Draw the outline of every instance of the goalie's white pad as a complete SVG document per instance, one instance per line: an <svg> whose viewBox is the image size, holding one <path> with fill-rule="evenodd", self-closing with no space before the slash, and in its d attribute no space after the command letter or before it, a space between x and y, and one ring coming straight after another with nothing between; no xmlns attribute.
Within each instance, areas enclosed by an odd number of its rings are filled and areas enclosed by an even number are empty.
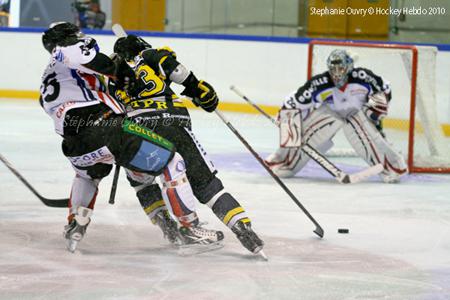
<svg viewBox="0 0 450 300"><path fill-rule="evenodd" d="M321 153L326 153L333 145L331 140L339 129L344 125L343 121L330 109L324 105L315 110L303 121L302 139ZM303 168L310 159L299 147L292 147L290 148L280 147L277 151L269 156L266 160L267 165L279 176L285 178L293 176Z"/></svg>
<svg viewBox="0 0 450 300"><path fill-rule="evenodd" d="M302 143L302 125L301 114L300 110L296 109L282 109L279 113L279 119L280 141L280 147L285 148L300 147Z"/></svg>
<svg viewBox="0 0 450 300"><path fill-rule="evenodd" d="M385 182L396 182L400 176L407 173L407 166L402 155L393 148L375 127L373 123L369 121L362 111L348 118L348 122L344 127L344 132L347 139L354 149L356 153L370 165L383 164L384 170L381 176Z"/></svg>

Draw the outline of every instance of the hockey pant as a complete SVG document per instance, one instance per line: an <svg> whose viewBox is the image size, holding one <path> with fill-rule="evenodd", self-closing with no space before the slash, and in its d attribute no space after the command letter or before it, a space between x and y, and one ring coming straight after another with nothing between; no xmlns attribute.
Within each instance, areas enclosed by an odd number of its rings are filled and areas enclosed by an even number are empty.
<svg viewBox="0 0 450 300"><path fill-rule="evenodd" d="M132 172L143 173L149 175L161 175L164 169L174 162L181 163L180 155L175 153L175 148L169 141L145 128L124 119L120 116L115 116L107 126L93 126L85 128L79 133L73 136L65 136L63 141L62 148L65 155L71 162L76 172L76 176L73 182L70 201L69 219L71 219L79 206L93 208L98 189L96 189L101 179L109 174L114 162Z"/></svg>
<svg viewBox="0 0 450 300"><path fill-rule="evenodd" d="M303 143L307 143L322 153L326 153L333 145L332 139L338 131L342 128L347 139L358 155L362 158L370 165L382 163L385 169L382 175L397 176L406 173L407 169L403 157L397 152L392 147L375 127L361 111L346 119L344 119L331 110L328 106L322 105L303 120L302 137ZM300 148L279 148L276 152L270 155L266 160L267 164L271 167L274 172L281 177L292 177L304 167L310 158Z"/></svg>

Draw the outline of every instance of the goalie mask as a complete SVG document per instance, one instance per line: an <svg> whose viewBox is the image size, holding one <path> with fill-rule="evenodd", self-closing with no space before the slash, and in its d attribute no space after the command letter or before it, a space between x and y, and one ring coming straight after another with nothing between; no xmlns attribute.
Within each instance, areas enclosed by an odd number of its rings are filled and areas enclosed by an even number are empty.
<svg viewBox="0 0 450 300"><path fill-rule="evenodd" d="M343 50L333 50L329 56L327 60L327 64L328 70L333 81L336 87L340 88L345 85L347 81L348 75L353 69L353 60L347 52Z"/></svg>
<svg viewBox="0 0 450 300"><path fill-rule="evenodd" d="M47 51L51 53L56 46L67 46L75 44L79 39L85 35L80 31L79 27L74 24L67 22L57 22L51 24L49 28L43 33L42 38L42 42L44 47Z"/></svg>
<svg viewBox="0 0 450 300"><path fill-rule="evenodd" d="M146 49L151 48L151 45L149 44L141 38L137 36L133 35L129 35L126 37L122 37L117 40L114 46L114 52L127 61L133 60L135 56L136 56L142 51Z"/></svg>

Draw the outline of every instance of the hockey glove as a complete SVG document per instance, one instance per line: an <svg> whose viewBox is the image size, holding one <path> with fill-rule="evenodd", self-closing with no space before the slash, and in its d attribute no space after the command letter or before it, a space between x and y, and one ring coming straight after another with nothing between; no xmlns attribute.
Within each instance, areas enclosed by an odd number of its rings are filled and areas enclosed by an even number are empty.
<svg viewBox="0 0 450 300"><path fill-rule="evenodd" d="M203 109L208 112L213 112L216 108L219 102L218 96L212 86L207 82L202 80L198 81L192 73L191 73L184 83L182 84L186 87L181 94L190 97L195 105L199 106Z"/></svg>
<svg viewBox="0 0 450 300"><path fill-rule="evenodd" d="M364 105L363 110L367 117L375 123L379 123L387 114L388 106L388 101L385 94L381 92L381 93L374 94L369 96L368 102Z"/></svg>
<svg viewBox="0 0 450 300"><path fill-rule="evenodd" d="M117 86L119 89L127 91L130 95L134 96L137 92L137 86L136 88L137 83L136 76L132 68L128 65L124 59L119 58L114 60L114 61L116 65L116 70L115 75Z"/></svg>

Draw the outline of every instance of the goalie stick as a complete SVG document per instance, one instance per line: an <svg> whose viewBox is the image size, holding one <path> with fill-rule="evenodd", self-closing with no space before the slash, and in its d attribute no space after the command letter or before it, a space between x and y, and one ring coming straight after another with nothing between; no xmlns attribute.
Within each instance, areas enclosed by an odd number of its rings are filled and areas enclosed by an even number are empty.
<svg viewBox="0 0 450 300"><path fill-rule="evenodd" d="M348 174L341 170L313 147L307 143L302 145L302 149L305 153L338 181L343 184L356 183L362 181L371 176L376 175L382 172L384 168L382 164L378 164L367 168L359 172L352 174ZM230 89L243 99L253 107L264 116L270 120L274 125L279 126L279 122L278 122L251 100L247 97L239 90L235 86L231 86Z"/></svg>
<svg viewBox="0 0 450 300"><path fill-rule="evenodd" d="M306 215L312 222L316 227L314 231L321 239L324 235L324 231L317 221L313 217L305 207L301 203L274 172L266 165L264 161L256 152L250 145L240 134L233 126L217 108L215 112L219 117L236 136L244 145L251 153L256 159L266 170L272 177L289 196L295 203Z"/></svg>
<svg viewBox="0 0 450 300"><path fill-rule="evenodd" d="M40 194L37 191L17 170L13 167L9 161L7 161L5 157L0 154L0 159L5 165L23 184L37 197L41 200L44 205L51 207L68 207L69 200L68 198L62 199L52 199L44 197Z"/></svg>

